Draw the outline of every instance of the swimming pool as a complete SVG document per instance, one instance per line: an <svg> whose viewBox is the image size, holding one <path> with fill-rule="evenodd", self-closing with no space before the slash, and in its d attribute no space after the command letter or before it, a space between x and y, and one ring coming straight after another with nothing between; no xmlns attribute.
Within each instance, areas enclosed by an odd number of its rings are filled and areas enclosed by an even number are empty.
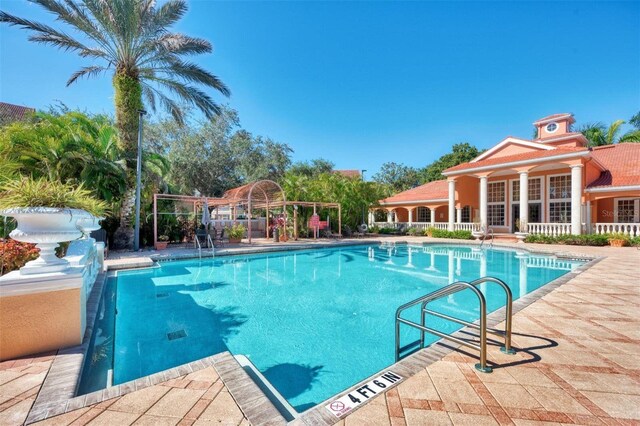
<svg viewBox="0 0 640 426"><path fill-rule="evenodd" d="M287 401L300 413L354 384L394 363L394 313L399 305L456 281L469 281L488 275L502 279L510 286L515 300L579 266L582 262L503 249L480 249L456 245L438 245L383 247L377 244L297 251L221 257L214 259L167 261L154 268L122 272L108 280L79 390L84 393L104 387L108 380L118 384L224 351L247 356ZM466 290L432 303L440 312L468 320L476 320L478 315L477 301L472 293ZM487 311L493 311L504 305L504 293L490 291L487 295ZM429 326L448 333L460 326L430 317ZM402 327L401 342L405 345L418 340L418 330ZM402 316L418 321L419 306Z"/></svg>

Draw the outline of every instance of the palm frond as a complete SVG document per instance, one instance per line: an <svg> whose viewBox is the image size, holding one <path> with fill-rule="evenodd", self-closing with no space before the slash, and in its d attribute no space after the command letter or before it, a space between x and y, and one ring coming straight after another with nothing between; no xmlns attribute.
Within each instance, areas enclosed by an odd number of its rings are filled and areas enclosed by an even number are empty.
<svg viewBox="0 0 640 426"><path fill-rule="evenodd" d="M616 136L619 132L621 126L626 122L623 120L616 120L616 121L612 123L609 127L607 131L606 138L607 144L612 144L616 142Z"/></svg>
<svg viewBox="0 0 640 426"><path fill-rule="evenodd" d="M75 82L80 78L85 77L94 77L108 70L110 68L99 66L90 66L88 67L84 67L77 71L73 73L65 85L69 86Z"/></svg>

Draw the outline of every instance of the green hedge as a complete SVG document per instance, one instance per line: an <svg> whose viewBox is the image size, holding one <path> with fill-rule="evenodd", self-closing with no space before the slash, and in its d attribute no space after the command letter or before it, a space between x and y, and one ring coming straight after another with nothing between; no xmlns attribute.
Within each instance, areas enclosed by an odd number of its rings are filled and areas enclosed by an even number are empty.
<svg viewBox="0 0 640 426"><path fill-rule="evenodd" d="M602 234L568 235L553 236L543 235L537 235L531 234L526 237L525 242L528 243L553 244L575 245L588 246L605 246L609 245L609 239L612 235ZM627 245L636 246L640 246L640 237L629 238Z"/></svg>
<svg viewBox="0 0 640 426"><path fill-rule="evenodd" d="M452 231L444 230L434 228L430 228L425 232L425 236L426 235L431 232L431 236L435 238L460 239L468 240L473 238L471 231L463 230Z"/></svg>

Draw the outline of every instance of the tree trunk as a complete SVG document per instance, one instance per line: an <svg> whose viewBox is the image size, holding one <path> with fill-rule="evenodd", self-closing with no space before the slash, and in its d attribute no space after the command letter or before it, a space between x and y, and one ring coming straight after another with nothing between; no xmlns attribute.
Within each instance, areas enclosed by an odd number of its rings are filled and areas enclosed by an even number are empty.
<svg viewBox="0 0 640 426"><path fill-rule="evenodd" d="M127 184L127 190L123 197L120 212L120 225L114 236L114 249L132 249L134 229L133 230L135 198L137 146L138 127L139 123L138 116L138 111L143 108L140 82L137 76L131 76L124 73L116 72L113 79L113 83L115 91L115 100L116 122L119 133L120 145L124 152L126 162Z"/></svg>

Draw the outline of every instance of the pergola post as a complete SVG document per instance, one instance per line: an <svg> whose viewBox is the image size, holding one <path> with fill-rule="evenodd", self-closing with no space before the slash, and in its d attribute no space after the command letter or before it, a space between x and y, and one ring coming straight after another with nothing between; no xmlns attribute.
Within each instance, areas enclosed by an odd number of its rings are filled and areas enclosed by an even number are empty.
<svg viewBox="0 0 640 426"><path fill-rule="evenodd" d="M297 241L298 239L298 235L297 216L297 206L294 205L293 215L294 227L294 240Z"/></svg>
<svg viewBox="0 0 640 426"><path fill-rule="evenodd" d="M338 233L339 236L342 237L342 233L341 218L341 204L338 204L338 222L339 226Z"/></svg>
<svg viewBox="0 0 640 426"><path fill-rule="evenodd" d="M156 245L158 240L157 229L157 194L154 194L153 199L153 229L154 247L154 249Z"/></svg>

